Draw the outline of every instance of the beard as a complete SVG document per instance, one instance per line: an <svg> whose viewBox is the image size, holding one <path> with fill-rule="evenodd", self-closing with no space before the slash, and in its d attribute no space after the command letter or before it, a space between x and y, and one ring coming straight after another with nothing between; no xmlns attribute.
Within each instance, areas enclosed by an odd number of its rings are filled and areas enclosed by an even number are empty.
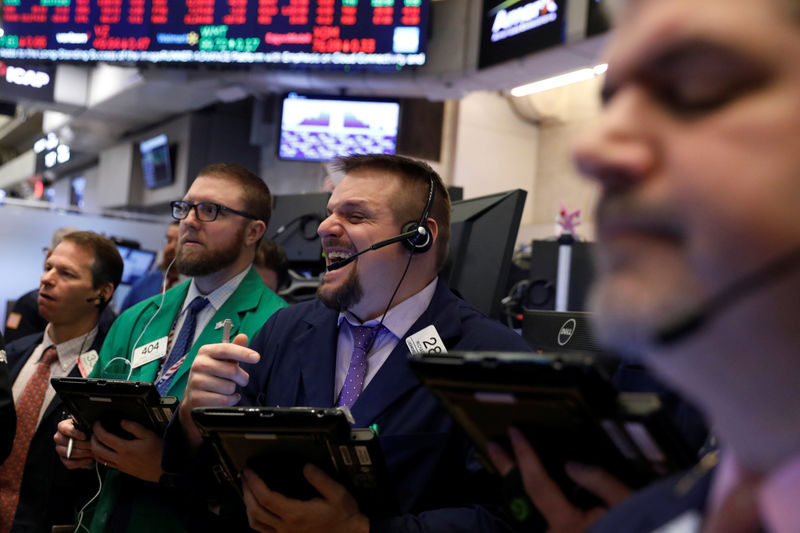
<svg viewBox="0 0 800 533"><path fill-rule="evenodd" d="M233 264L238 258L244 243L245 227L240 227L235 236L225 247L213 250L205 249L198 250L185 248L180 244L176 254L175 265L179 273L189 276L206 276L217 272Z"/></svg>
<svg viewBox="0 0 800 533"><path fill-rule="evenodd" d="M358 277L357 270L354 266L349 275L341 284L338 288L330 288L323 278L322 284L317 290L317 296L324 305L330 308L340 312L353 306L359 302L363 296L363 290Z"/></svg>
<svg viewBox="0 0 800 533"><path fill-rule="evenodd" d="M636 359L640 359L664 348L656 339L662 330L696 310L703 302L704 289L674 268L661 284L645 280L628 278L600 272L593 282L588 301L589 310L592 314L593 332L601 345L617 354Z"/></svg>

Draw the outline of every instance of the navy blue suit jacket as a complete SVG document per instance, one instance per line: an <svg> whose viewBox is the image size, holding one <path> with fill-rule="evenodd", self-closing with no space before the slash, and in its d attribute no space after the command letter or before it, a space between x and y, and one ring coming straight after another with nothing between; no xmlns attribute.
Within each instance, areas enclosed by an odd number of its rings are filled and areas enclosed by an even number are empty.
<svg viewBox="0 0 800 533"><path fill-rule="evenodd" d="M397 499L403 516L371 524L371 531L479 531L483 529L505 529L480 507L465 507L480 500L474 486L478 466L472 458L472 449L466 437L435 398L412 373L407 362L409 351L403 338L351 408L358 428L377 424L381 443L396 490ZM251 376L247 387L241 391L244 405L325 407L334 405L334 381L338 330L337 323L338 313L315 300L277 311L249 345L263 356L258 364L244 368ZM434 324L448 351L481 350L530 351L520 336L502 324L488 319L451 293L444 282L440 280L430 305L408 332L407 337L430 325ZM423 512L447 507L461 507L433 513Z"/></svg>
<svg viewBox="0 0 800 533"><path fill-rule="evenodd" d="M696 477L691 474L679 474L656 483L632 495L601 518L587 533L651 533L661 527L683 517L688 513L695 513L701 517L703 516L711 486L714 470L709 470Z"/></svg>
<svg viewBox="0 0 800 533"><path fill-rule="evenodd" d="M55 451L53 437L60 421L67 417L63 403L57 395L47 407L33 438L27 455L20 492L20 497L11 532L50 532L53 524L73 524L76 513L91 497L98 487L97 479L94 469L69 470L64 467ZM14 382L25 363L44 336L42 332L24 337L8 344L6 348L10 382ZM98 332L92 345L87 351L94 350L98 352L115 316L109 311L101 315ZM69 375L80 376L77 365Z"/></svg>

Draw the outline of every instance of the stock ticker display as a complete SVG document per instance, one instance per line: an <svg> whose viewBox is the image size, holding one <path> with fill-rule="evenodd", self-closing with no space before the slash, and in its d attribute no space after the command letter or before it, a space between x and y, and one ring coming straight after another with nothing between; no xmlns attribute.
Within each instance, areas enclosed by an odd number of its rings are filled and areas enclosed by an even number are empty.
<svg viewBox="0 0 800 533"><path fill-rule="evenodd" d="M92 62L207 63L259 64L338 69L400 69L424 64L429 0L0 0L4 33L0 38L0 58L54 61Z"/></svg>

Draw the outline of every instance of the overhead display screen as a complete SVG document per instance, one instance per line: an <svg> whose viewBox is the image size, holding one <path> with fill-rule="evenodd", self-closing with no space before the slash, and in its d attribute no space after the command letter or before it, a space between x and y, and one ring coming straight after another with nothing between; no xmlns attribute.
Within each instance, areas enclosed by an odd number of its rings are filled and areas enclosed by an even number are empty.
<svg viewBox="0 0 800 533"><path fill-rule="evenodd" d="M260 64L338 69L400 69L424 64L429 0L0 0L4 33L0 38L0 58L87 62L99 61L116 62Z"/></svg>
<svg viewBox="0 0 800 533"><path fill-rule="evenodd" d="M484 0L482 13L481 36L479 59L479 67L484 68L565 42L566 0Z"/></svg>
<svg viewBox="0 0 800 533"><path fill-rule="evenodd" d="M400 108L399 102L386 100L304 96L291 93L283 101L279 149L279 158L286 160L328 161L337 156L374 153L395 154Z"/></svg>

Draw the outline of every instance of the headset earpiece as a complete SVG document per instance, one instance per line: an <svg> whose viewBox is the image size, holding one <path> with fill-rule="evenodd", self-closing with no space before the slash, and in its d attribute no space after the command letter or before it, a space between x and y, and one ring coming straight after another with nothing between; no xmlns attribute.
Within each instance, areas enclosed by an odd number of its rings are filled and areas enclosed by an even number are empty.
<svg viewBox="0 0 800 533"><path fill-rule="evenodd" d="M401 234L416 231L417 234L401 241L406 248L414 253L424 253L431 249L433 242L432 235L427 223L428 216L434 200L435 192L435 185L433 179L431 178L426 204L419 220L406 223L401 230Z"/></svg>
<svg viewBox="0 0 800 533"><path fill-rule="evenodd" d="M424 253L431 249L433 242L430 230L429 230L427 225L421 225L417 222L408 222L402 228L401 233L406 233L416 231L417 234L401 241L404 246L411 251L418 254Z"/></svg>

